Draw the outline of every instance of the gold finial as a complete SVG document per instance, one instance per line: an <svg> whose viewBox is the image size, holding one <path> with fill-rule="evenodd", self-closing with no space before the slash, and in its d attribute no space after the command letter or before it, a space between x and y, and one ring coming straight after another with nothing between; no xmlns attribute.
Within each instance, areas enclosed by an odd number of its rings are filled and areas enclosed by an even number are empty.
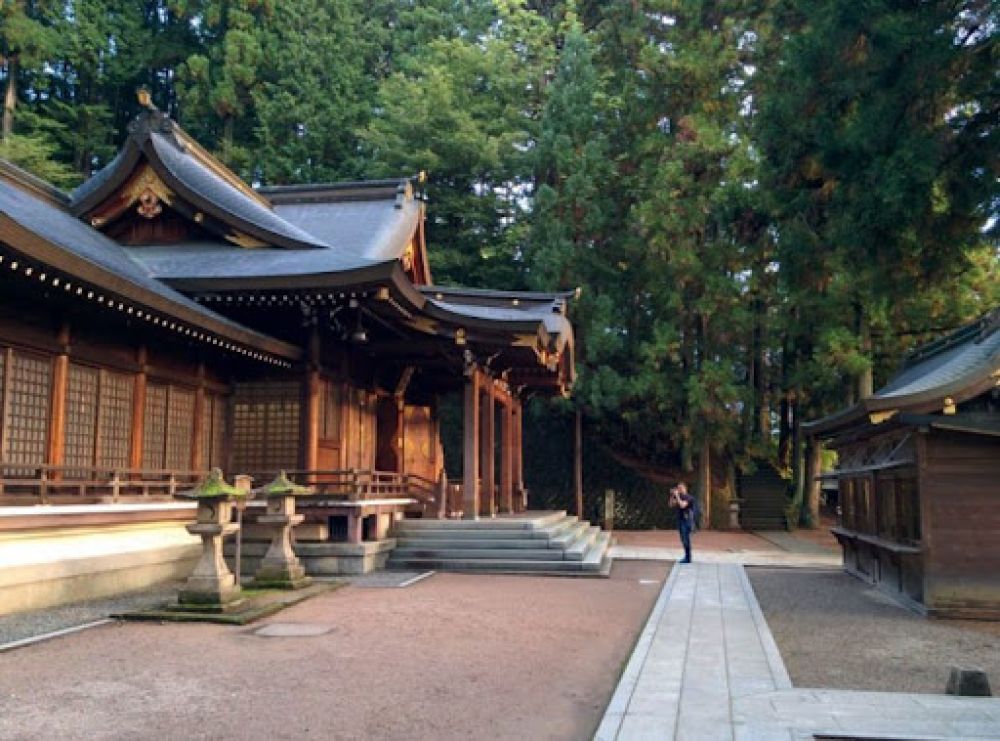
<svg viewBox="0 0 1000 741"><path fill-rule="evenodd" d="M152 101L151 92L144 86L136 90L137 99L140 105L145 108L150 109L154 108Z"/></svg>
<svg viewBox="0 0 1000 741"><path fill-rule="evenodd" d="M427 173L425 170L421 170L418 174L417 180L419 184L423 184L427 182Z"/></svg>

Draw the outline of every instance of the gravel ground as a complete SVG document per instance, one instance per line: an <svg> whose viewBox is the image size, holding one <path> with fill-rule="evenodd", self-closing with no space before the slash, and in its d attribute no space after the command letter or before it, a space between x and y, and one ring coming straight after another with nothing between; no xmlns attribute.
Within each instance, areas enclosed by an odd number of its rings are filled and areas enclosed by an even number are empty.
<svg viewBox="0 0 1000 741"><path fill-rule="evenodd" d="M96 621L115 614L157 606L168 602L175 598L181 581L165 583L156 587L111 598L94 600L58 607L0 616L0 649L5 644Z"/></svg>
<svg viewBox="0 0 1000 741"><path fill-rule="evenodd" d="M518 739L589 739L594 732L637 637L662 586L668 565L654 562L616 562L608 580L438 573L405 589L366 589L350 586L310 599L262 622L242 628L200 624L111 624L9 652L0 658L0 738L5 739L237 739ZM254 634L268 624L276 625L270 638Z"/></svg>
<svg viewBox="0 0 1000 741"><path fill-rule="evenodd" d="M952 665L974 666L987 670L995 696L1000 694L1000 622L941 620L926 619L896 604L887 595L840 571L747 568L747 572L795 687L808 687L942 694Z"/></svg>

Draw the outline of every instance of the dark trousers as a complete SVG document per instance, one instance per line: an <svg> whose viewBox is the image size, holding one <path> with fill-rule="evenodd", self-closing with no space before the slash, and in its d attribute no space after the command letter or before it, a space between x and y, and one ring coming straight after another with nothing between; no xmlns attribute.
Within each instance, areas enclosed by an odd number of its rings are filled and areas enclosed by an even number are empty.
<svg viewBox="0 0 1000 741"><path fill-rule="evenodd" d="M679 532L682 545L684 549L685 556L684 557L686 561L691 561L691 540L692 526L683 519L680 520L679 527Z"/></svg>

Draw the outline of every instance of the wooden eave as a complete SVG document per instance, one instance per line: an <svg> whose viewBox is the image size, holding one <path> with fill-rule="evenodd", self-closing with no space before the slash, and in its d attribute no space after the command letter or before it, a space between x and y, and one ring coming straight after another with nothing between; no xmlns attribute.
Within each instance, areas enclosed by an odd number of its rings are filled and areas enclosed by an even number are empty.
<svg viewBox="0 0 1000 741"><path fill-rule="evenodd" d="M0 212L0 240L25 259L37 261L51 270L85 283L152 312L159 313L250 349L284 360L297 361L303 355L299 348L279 340L240 326L200 308L172 301L102 267L52 244L10 218L7 214Z"/></svg>

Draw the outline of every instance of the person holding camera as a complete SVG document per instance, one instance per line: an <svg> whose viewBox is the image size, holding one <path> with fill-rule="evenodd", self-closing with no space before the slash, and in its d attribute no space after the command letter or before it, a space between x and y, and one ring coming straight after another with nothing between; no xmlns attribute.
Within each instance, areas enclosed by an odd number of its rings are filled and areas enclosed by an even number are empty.
<svg viewBox="0 0 1000 741"><path fill-rule="evenodd" d="M684 549L684 558L678 563L691 563L691 536L697 526L697 508L695 498L688 493L686 485L682 482L677 485L670 490L669 507L678 509L678 528L682 545Z"/></svg>

